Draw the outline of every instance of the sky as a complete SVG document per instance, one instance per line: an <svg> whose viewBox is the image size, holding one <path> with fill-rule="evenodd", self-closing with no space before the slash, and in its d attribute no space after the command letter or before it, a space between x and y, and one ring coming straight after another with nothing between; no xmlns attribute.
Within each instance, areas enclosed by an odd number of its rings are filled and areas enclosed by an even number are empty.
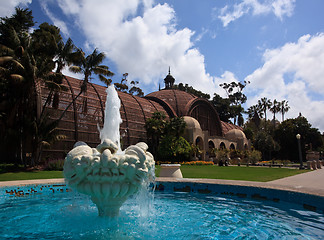
<svg viewBox="0 0 324 240"><path fill-rule="evenodd" d="M167 1L157 0L12 0L0 0L0 17L10 16L17 6L30 8L38 27L43 21L58 26L65 40L70 37L77 47L89 54L96 48L106 54L105 64L114 72L113 82L120 82L123 73L128 73L128 79L138 81L145 94L158 90L159 84L164 87L164 80L170 66L172 76L176 79L176 84L181 83L187 84L212 96L216 93L226 98L226 92L218 85L224 83L250 81L244 90L248 99L245 105L245 110L263 97L278 101L287 100L290 108L284 118L295 118L301 113L316 128L324 133L324 1L320 0L174 0ZM65 70L65 74L82 79L82 76L77 76ZM93 82L100 84L98 78L94 77ZM282 121L279 113L278 120ZM271 112L266 115L272 117Z"/></svg>

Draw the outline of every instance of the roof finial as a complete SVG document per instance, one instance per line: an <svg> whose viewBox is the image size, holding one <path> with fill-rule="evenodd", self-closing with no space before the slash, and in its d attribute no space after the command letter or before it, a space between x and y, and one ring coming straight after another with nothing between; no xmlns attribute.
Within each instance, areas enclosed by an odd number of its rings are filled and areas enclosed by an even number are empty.
<svg viewBox="0 0 324 240"><path fill-rule="evenodd" d="M170 65L169 68L169 73L164 80L165 84L165 89L169 89L173 87L175 81L174 77L170 74Z"/></svg>

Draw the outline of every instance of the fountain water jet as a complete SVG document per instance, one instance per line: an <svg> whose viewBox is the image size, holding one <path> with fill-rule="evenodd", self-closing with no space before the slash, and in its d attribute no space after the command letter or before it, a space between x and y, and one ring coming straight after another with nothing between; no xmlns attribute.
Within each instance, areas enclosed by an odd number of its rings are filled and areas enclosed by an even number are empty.
<svg viewBox="0 0 324 240"><path fill-rule="evenodd" d="M91 196L91 200L96 204L100 216L117 216L120 208L130 195L132 195L138 191L144 181L154 178L154 171L155 163L152 154L147 151L148 147L146 143L142 142L129 146L123 153L120 148L120 141L119 128L121 121L119 109L120 107L120 101L117 93L113 85L107 89L107 95L105 111L105 120L103 129L100 130L101 143L96 148L92 148L83 142L76 143L74 147L67 155L65 160L63 172L68 185L79 192Z"/></svg>

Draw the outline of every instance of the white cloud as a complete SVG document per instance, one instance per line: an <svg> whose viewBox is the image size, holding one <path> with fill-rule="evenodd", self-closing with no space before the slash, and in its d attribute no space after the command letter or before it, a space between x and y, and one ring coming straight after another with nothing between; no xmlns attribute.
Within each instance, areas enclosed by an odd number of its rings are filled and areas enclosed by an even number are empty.
<svg viewBox="0 0 324 240"><path fill-rule="evenodd" d="M0 3L0 16L3 17L10 17L14 12L15 14L15 7L26 7L33 1L31 0L1 0Z"/></svg>
<svg viewBox="0 0 324 240"><path fill-rule="evenodd" d="M263 57L264 62L263 66L255 70L251 75L247 76L245 80L249 80L251 83L248 88L249 94L254 96L248 100L248 105L255 104L257 99L264 97L280 100L287 99L291 108L288 114L289 117L296 117L300 111L314 126L320 128L323 132L324 128L323 115L324 101L319 101L313 96L324 96L324 32L314 36L306 35L300 37L298 41L294 43L288 43L281 47L276 49L269 49L264 52Z"/></svg>
<svg viewBox="0 0 324 240"><path fill-rule="evenodd" d="M130 79L138 79L141 85L158 85L158 81L162 82L167 73L169 65L171 68L171 73L176 79L177 83L187 83L200 90L212 94L218 90L219 88L215 78L206 73L204 57L194 45L194 40L192 40L194 32L188 28L176 29L176 17L174 9L167 4L155 4L150 0L92 1L83 0L83 1L60 0L59 5L64 13L75 20L75 25L80 27L87 39L87 44L98 47L100 51L104 51L109 59L116 64L118 72L122 73L127 72ZM46 4L51 4L51 2L46 2Z"/></svg>
<svg viewBox="0 0 324 240"><path fill-rule="evenodd" d="M283 16L285 16L285 15L289 17L293 14L295 0L276 0L278 1L274 1L272 4L273 11L276 16L282 20Z"/></svg>
<svg viewBox="0 0 324 240"><path fill-rule="evenodd" d="M56 26L59 28L65 37L69 37L69 31L67 26L64 21L61 20L56 17L49 9L46 1L40 1L40 4L43 10L51 20L54 24Z"/></svg>
<svg viewBox="0 0 324 240"><path fill-rule="evenodd" d="M294 8L295 0L272 0L261 3L257 0L242 0L239 4L235 4L231 7L232 6L227 5L220 10L220 14L216 16L222 21L224 27L228 26L228 24L236 20L244 15L251 13L253 15L259 15L264 14L264 15L272 13L281 20L282 20L284 16L292 16ZM217 12L217 9L214 9L214 16Z"/></svg>

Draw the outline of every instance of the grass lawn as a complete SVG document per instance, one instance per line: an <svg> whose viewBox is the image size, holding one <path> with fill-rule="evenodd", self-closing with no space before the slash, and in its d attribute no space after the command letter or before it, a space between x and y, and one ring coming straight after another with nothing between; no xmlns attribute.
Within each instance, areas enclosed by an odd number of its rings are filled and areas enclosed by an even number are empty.
<svg viewBox="0 0 324 240"><path fill-rule="evenodd" d="M250 167L242 166L240 167L236 166L220 167L216 165L194 166L184 165L180 167L184 178L201 178L216 179L239 180L254 181L265 182L274 180L306 172L309 170L290 169L284 168L254 167ZM157 165L156 174L158 176L161 167Z"/></svg>
<svg viewBox="0 0 324 240"><path fill-rule="evenodd" d="M239 180L254 181L265 182L294 175L301 173L307 172L309 170L304 170L281 168L252 167L247 167L243 166L239 167L233 166L225 167L213 166L209 165L205 166L194 166L182 165L181 170L184 178L201 178L218 179ZM19 171L15 172L9 171L8 172L0 171L0 181L24 180L33 179L44 179L59 178L63 178L62 171ZM156 176L159 176L160 166L156 166Z"/></svg>
<svg viewBox="0 0 324 240"><path fill-rule="evenodd" d="M0 176L0 181L4 181L21 180L40 179L46 179L59 178L63 178L63 174L62 171L21 171L19 172L13 172L1 173Z"/></svg>

